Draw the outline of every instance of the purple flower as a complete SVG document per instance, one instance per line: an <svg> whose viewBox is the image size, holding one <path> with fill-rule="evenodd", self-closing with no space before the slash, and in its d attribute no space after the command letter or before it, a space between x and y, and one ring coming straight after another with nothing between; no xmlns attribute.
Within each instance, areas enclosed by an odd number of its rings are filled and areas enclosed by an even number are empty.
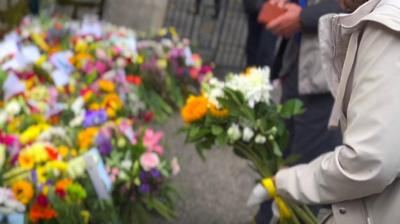
<svg viewBox="0 0 400 224"><path fill-rule="evenodd" d="M107 156L111 153L112 149L112 144L110 138L106 135L104 133L100 132L97 137L96 142L97 144L101 155L106 156Z"/></svg>
<svg viewBox="0 0 400 224"><path fill-rule="evenodd" d="M140 192L145 194L146 193L150 193L151 189L150 185L145 183L143 184L139 187L139 190Z"/></svg>
<svg viewBox="0 0 400 224"><path fill-rule="evenodd" d="M147 176L146 172L142 171L141 171L139 175L140 180L143 182L147 182L148 177Z"/></svg>
<svg viewBox="0 0 400 224"><path fill-rule="evenodd" d="M107 115L105 110L99 110L97 111L87 111L84 118L83 125L85 128L102 124L107 121Z"/></svg>
<svg viewBox="0 0 400 224"><path fill-rule="evenodd" d="M156 169L152 169L150 172L151 176L156 179L160 179L161 177L161 173Z"/></svg>

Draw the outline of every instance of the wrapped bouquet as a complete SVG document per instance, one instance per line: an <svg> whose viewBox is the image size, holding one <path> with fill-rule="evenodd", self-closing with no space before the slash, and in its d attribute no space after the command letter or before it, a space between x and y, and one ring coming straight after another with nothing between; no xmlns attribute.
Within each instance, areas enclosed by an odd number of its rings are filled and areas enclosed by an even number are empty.
<svg viewBox="0 0 400 224"><path fill-rule="evenodd" d="M287 201L276 195L273 183L271 179L278 170L289 165L295 160L295 156L284 156L283 150L287 144L288 132L285 126L284 120L303 112L302 103L297 100L291 100L283 104L276 104L272 102L270 92L273 88L270 82L269 68L258 69L252 68L241 74L229 74L223 82L214 78L203 80L202 94L197 96L190 96L181 111L181 116L187 125L182 129L186 134L186 141L195 144L196 148L200 154L216 145L228 145L232 147L236 154L250 161L251 166L259 173L265 191L274 199L278 209L281 223L316 223L314 216L306 206Z"/></svg>

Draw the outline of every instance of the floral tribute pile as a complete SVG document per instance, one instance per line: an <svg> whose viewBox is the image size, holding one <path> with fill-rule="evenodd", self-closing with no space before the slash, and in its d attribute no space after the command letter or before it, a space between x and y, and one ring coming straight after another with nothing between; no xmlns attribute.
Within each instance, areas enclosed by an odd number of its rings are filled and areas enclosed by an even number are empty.
<svg viewBox="0 0 400 224"><path fill-rule="evenodd" d="M276 104L272 102L270 93L273 88L270 82L270 73L269 68L259 69L251 68L242 74L231 74L226 77L225 81L221 81L215 78L203 79L202 92L199 96L190 96L181 111L182 118L187 125L182 129L186 136L186 142L195 144L197 151L203 156L204 150L208 150L217 145L223 146L227 145L232 147L237 155L248 160L253 168L259 173L261 182L268 192L275 192L271 177L280 169L291 164L296 159L294 155L287 157L282 156L288 139L288 132L285 127L284 120L293 116L301 114L303 110L302 103L297 100L292 100L282 104ZM299 205L289 201L285 201L277 195L270 193L279 209L280 223L302 223L313 224L318 222L307 207L303 205Z"/></svg>
<svg viewBox="0 0 400 224"><path fill-rule="evenodd" d="M211 68L202 65L201 58L191 52L187 41L181 41L172 29L164 30L154 37L139 39L132 30L97 21L89 17L80 22L60 18L46 19L26 18L18 28L7 36L0 44L0 133L0 222L13 223L146 223L154 213L169 219L174 218L173 201L176 193L170 184L171 177L177 174L180 168L175 158L170 161L165 158L162 132L149 128L150 122L164 120L184 103L187 94L195 92L200 81L211 74Z"/></svg>

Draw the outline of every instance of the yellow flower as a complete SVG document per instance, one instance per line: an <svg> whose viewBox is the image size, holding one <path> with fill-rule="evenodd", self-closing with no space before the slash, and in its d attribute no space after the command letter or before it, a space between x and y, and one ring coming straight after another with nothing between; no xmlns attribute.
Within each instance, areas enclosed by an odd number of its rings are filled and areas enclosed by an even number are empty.
<svg viewBox="0 0 400 224"><path fill-rule="evenodd" d="M109 93L114 91L115 90L115 86L112 81L106 80L99 80L98 83L101 90L105 92L109 92Z"/></svg>
<svg viewBox="0 0 400 224"><path fill-rule="evenodd" d="M44 167L40 167L36 169L36 174L38 183L43 184L47 182L47 169Z"/></svg>
<svg viewBox="0 0 400 224"><path fill-rule="evenodd" d="M32 36L32 38L36 45L40 47L43 51L48 51L49 49L49 47L45 41L43 35L40 35L36 33L35 32Z"/></svg>
<svg viewBox="0 0 400 224"><path fill-rule="evenodd" d="M7 131L10 133L15 133L19 132L19 127L21 126L22 122L22 118L20 117L14 117L11 121L7 127Z"/></svg>
<svg viewBox="0 0 400 224"><path fill-rule="evenodd" d="M49 125L45 124L37 124L39 125L35 125L31 126L23 132L20 136L20 140L22 144L26 144L35 140L42 132L46 131L49 127Z"/></svg>
<svg viewBox="0 0 400 224"><path fill-rule="evenodd" d="M214 105L212 104L210 104L210 112L212 116L219 118L223 118L229 116L229 110L225 108L219 109Z"/></svg>
<svg viewBox="0 0 400 224"><path fill-rule="evenodd" d="M90 219L90 212L86 210L82 211L81 210L81 215L85 224L89 223Z"/></svg>
<svg viewBox="0 0 400 224"><path fill-rule="evenodd" d="M257 68L255 67L250 67L246 68L246 69L244 73L241 74L247 76L248 76L252 74Z"/></svg>
<svg viewBox="0 0 400 224"><path fill-rule="evenodd" d="M78 151L76 149L72 149L74 150L71 150L71 155L72 157L76 157L78 155Z"/></svg>
<svg viewBox="0 0 400 224"><path fill-rule="evenodd" d="M19 165L23 168L26 169L31 169L33 168L35 163L33 159L30 155L21 153L18 158Z"/></svg>
<svg viewBox="0 0 400 224"><path fill-rule="evenodd" d="M61 172L65 172L67 170L68 166L68 164L62 161L58 160L55 160L48 162L45 167L46 167L47 171L50 172L48 171Z"/></svg>
<svg viewBox="0 0 400 224"><path fill-rule="evenodd" d="M66 146L59 146L58 148L58 152L62 157L66 157L67 156L69 152L69 148Z"/></svg>
<svg viewBox="0 0 400 224"><path fill-rule="evenodd" d="M90 127L82 131L78 134L78 141L79 149L84 151L88 149L92 145L94 138L97 134L98 132L98 128L94 127Z"/></svg>
<svg viewBox="0 0 400 224"><path fill-rule="evenodd" d="M13 183L11 187L15 197L18 201L26 205L32 198L34 194L34 192L32 184L29 182L24 180L20 180Z"/></svg>
<svg viewBox="0 0 400 224"><path fill-rule="evenodd" d="M88 46L88 45L85 41L81 40L78 40L75 46L75 51L78 52L83 52L81 53L87 52Z"/></svg>
<svg viewBox="0 0 400 224"><path fill-rule="evenodd" d="M114 109L108 108L107 107L106 112L108 117L110 118L114 118L116 115L116 113Z"/></svg>
<svg viewBox="0 0 400 224"><path fill-rule="evenodd" d="M142 64L144 62L144 58L140 55L138 55L136 59L137 64Z"/></svg>
<svg viewBox="0 0 400 224"><path fill-rule="evenodd" d="M208 109L207 110L208 105L208 101L204 96L200 96L194 97L196 96L190 96L187 101L186 105L182 108L181 112L181 116L185 123L191 123L199 120L203 118L207 113Z"/></svg>
<svg viewBox="0 0 400 224"><path fill-rule="evenodd" d="M166 60L164 59L160 59L158 60L157 61L157 66L162 69L168 68L167 67L168 65Z"/></svg>
<svg viewBox="0 0 400 224"><path fill-rule="evenodd" d="M21 153L20 152L20 156L24 157L23 159L25 159L25 157L29 157L33 160L34 163L38 163L47 161L49 158L48 152L46 150L46 146L42 143L36 143L34 144L29 146L23 149Z"/></svg>
<svg viewBox="0 0 400 224"><path fill-rule="evenodd" d="M89 105L89 109L92 110L96 111L100 109L100 105L97 103L93 103Z"/></svg>
<svg viewBox="0 0 400 224"><path fill-rule="evenodd" d="M110 108L116 110L120 109L122 106L123 105L121 100L117 94L107 94L104 98L101 106L102 108L106 108L106 109Z"/></svg>

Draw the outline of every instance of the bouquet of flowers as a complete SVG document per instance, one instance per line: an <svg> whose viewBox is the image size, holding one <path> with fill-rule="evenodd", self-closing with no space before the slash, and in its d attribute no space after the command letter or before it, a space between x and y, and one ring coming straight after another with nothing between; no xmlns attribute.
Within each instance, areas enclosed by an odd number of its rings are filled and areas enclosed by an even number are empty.
<svg viewBox="0 0 400 224"><path fill-rule="evenodd" d="M194 143L201 156L205 150L211 149L215 144L232 146L236 154L250 161L251 165L259 174L266 189L274 199L277 205L282 223L316 223L315 218L306 206L300 205L285 200L273 193L275 189L269 178L273 177L276 172L283 167L291 164L296 156L284 157L283 152L288 140L288 133L285 127L284 120L303 112L302 103L297 100L292 100L282 104L276 104L272 102L270 94L272 87L270 80L268 68L258 69L252 68L241 74L232 74L227 76L225 81L220 81L214 78L203 80L202 94L197 96L190 96L181 111L182 118L187 125L182 129L186 134L186 142Z"/></svg>
<svg viewBox="0 0 400 224"><path fill-rule="evenodd" d="M131 64L140 63L135 46L134 32L120 27L88 21L81 23L62 19L46 20L26 19L16 31L8 35L0 45L0 79L2 100L0 105L0 196L0 222L4 220L9 223L24 223L26 218L32 223L128 223L133 219L146 220L155 212L168 219L173 218L173 198L175 194L170 184L171 177L179 172L179 166L176 160L168 161L164 156L162 144L163 133L144 127L152 118L152 114L146 108L137 91L141 78L131 76L126 69Z"/></svg>

